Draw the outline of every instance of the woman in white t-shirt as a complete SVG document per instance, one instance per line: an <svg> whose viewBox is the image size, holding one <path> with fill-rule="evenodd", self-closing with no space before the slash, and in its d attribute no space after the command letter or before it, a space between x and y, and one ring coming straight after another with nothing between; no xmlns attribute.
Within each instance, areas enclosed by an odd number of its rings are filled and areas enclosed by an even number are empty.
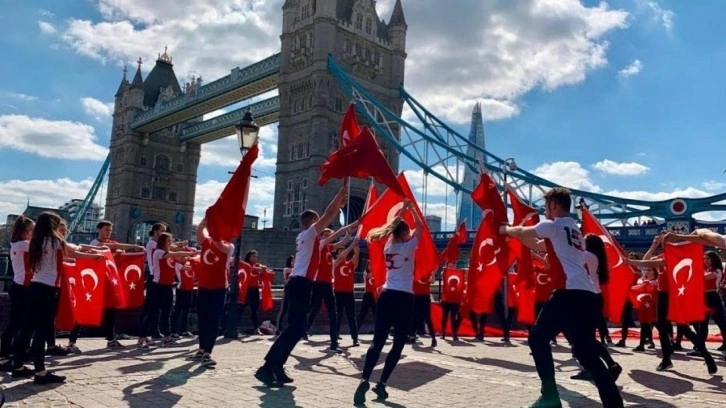
<svg viewBox="0 0 726 408"><path fill-rule="evenodd" d="M2 334L2 338L0 342L0 366L7 370L13 367L8 357L12 354L11 345L21 330L29 330L29 311L26 300L28 286L33 275L28 274L25 267L25 259L28 249L34 223L30 218L20 215L13 224L10 249L10 259L14 274L12 285L9 290L10 304L10 317L9 322Z"/></svg>
<svg viewBox="0 0 726 408"><path fill-rule="evenodd" d="M45 344L47 339L54 331L54 322L57 306L56 293L61 277L62 265L64 257L100 259L103 255L96 253L84 253L76 250L74 246L66 244L61 229L61 219L57 214L50 212L44 212L39 215L29 244L27 268L33 275L28 288L28 302L34 306L30 309L30 317L34 334L32 344L32 350L34 369L34 382L38 384L60 383L64 381L66 377L55 375L45 369ZM13 377L32 376L33 371L23 366L28 339L21 339L15 347L15 366L13 372Z"/></svg>
<svg viewBox="0 0 726 408"><path fill-rule="evenodd" d="M726 311L719 295L717 291L719 283L723 275L721 259L717 253L713 251L706 251L704 254L704 261L705 271L704 275L705 303L707 310L706 320L694 325L700 338L705 342L708 335L708 323L711 318L718 327L723 339L722 344L717 350L724 351L726 348Z"/></svg>
<svg viewBox="0 0 726 408"><path fill-rule="evenodd" d="M422 221L410 202L406 199L402 212L411 211L416 224L414 230L399 216L383 227L371 231L368 236L368 241L387 239L384 251L387 271L386 280L378 300L375 318L375 329L373 341L365 357L365 362L360 383L354 395L354 404L359 405L365 403L365 394L370 387L369 380L391 329L394 329L393 344L387 358L379 381L373 389L379 399L384 400L388 397L386 383L401 356L406 341L409 322L413 308L414 296L413 292L415 255L418 244Z"/></svg>

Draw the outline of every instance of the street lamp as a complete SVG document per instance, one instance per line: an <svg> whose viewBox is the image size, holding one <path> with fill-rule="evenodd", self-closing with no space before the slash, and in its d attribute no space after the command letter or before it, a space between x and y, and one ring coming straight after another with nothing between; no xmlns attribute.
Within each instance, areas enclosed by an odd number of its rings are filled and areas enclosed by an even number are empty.
<svg viewBox="0 0 726 408"><path fill-rule="evenodd" d="M505 211L507 210L508 201L507 186L508 188L507 176L509 172L514 172L518 170L517 164L514 158L510 157L505 160L502 164L503 178L503 200ZM501 289L502 293L502 297L503 303L502 307L504 312L504 319L507 320L508 318L508 301L507 297L508 293L508 281L509 277L507 274L507 278L503 280ZM506 324L506 322L502 322L502 326Z"/></svg>
<svg viewBox="0 0 726 408"><path fill-rule="evenodd" d="M226 304L225 323L224 338L237 339L239 336L238 327L239 319L238 315L239 307L238 303L239 291L239 284L238 280L241 251L241 238L243 225L240 225L240 233L236 241L235 255L234 257L233 266L229 268L230 274L230 287ZM255 122L251 112L247 109L240 123L235 126L240 152L243 157L254 145L258 141L259 127Z"/></svg>

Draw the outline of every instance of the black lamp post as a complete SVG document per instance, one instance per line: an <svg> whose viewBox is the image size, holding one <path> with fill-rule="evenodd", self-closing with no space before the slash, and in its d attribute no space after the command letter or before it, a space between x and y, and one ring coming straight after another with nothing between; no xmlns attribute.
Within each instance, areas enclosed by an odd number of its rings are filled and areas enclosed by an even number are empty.
<svg viewBox="0 0 726 408"><path fill-rule="evenodd" d="M238 315L239 305L238 307L239 287L238 277L241 252L241 231L237 239L235 245L235 254L233 264L229 269L230 273L228 297L226 304L225 323L224 337L234 339L239 338L238 325L239 319ZM257 141L259 133L259 126L255 123L251 112L247 109L243 118L239 124L235 126L238 141L242 158L249 150ZM241 230L244 225L240 225Z"/></svg>

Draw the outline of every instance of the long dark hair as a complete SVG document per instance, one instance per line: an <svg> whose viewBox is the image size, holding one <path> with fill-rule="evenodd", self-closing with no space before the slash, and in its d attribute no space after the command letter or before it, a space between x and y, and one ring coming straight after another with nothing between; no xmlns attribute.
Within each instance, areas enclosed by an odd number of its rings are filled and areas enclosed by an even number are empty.
<svg viewBox="0 0 726 408"><path fill-rule="evenodd" d="M12 228L12 233L10 242L13 243L25 240L23 236L28 229L32 229L34 222L32 219L21 214L15 221Z"/></svg>
<svg viewBox="0 0 726 408"><path fill-rule="evenodd" d="M59 231L59 227L61 223L61 218L55 212L42 212L39 216L32 235L29 246L28 257L29 269L35 273L41 264L43 256L44 244L47 239L51 240L51 244L54 251L58 245L64 248L65 242ZM59 259L58 262L63 261Z"/></svg>
<svg viewBox="0 0 726 408"><path fill-rule="evenodd" d="M244 262L250 264L250 259L252 255L258 254L257 251L253 250L247 252L244 258Z"/></svg>
<svg viewBox="0 0 726 408"><path fill-rule="evenodd" d="M295 258L295 256L294 255L290 255L287 259L286 263L286 267L288 268L292 268L293 261Z"/></svg>
<svg viewBox="0 0 726 408"><path fill-rule="evenodd" d="M607 256L604 242L599 236L592 234L585 235L585 246L587 251L590 252L596 256L598 260L598 268L597 272L598 278L600 284L607 284L609 279L609 274Z"/></svg>
<svg viewBox="0 0 726 408"><path fill-rule="evenodd" d="M173 236L169 233L165 232L161 234L160 235L157 243L157 247L161 250L167 251L168 250L163 248L165 247L167 242L171 242Z"/></svg>
<svg viewBox="0 0 726 408"><path fill-rule="evenodd" d="M711 264L712 271L719 270L717 269L722 269L722 263L721 259L717 253L713 251L706 251L705 254L710 260Z"/></svg>

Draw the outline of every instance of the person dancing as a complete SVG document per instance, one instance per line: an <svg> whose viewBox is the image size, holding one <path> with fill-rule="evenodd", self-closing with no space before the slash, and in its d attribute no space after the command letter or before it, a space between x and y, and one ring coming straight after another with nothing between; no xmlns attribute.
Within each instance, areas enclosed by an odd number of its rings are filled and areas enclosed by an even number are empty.
<svg viewBox="0 0 726 408"><path fill-rule="evenodd" d="M334 262L334 288L335 300L337 311L337 326L336 333L340 333L340 328L342 321L343 314L345 313L348 323L351 337L353 341L352 347L359 347L358 334L358 329L355 318L354 275L358 265L360 252L359 243L357 237L353 243L340 253L336 258Z"/></svg>
<svg viewBox="0 0 726 408"><path fill-rule="evenodd" d="M340 209L346 202L346 194L347 186L344 185L333 198L322 217L312 210L307 210L302 213L300 219L303 229L296 238L296 259L291 278L286 287L286 295L289 301L288 324L272 345L265 357L265 362L255 373L255 378L268 386L284 384L293 382L292 378L286 373L283 367L297 343L301 340L307 329L307 313L310 308L312 282L317 270L320 253L320 234L339 214Z"/></svg>
<svg viewBox="0 0 726 408"><path fill-rule="evenodd" d="M369 380L392 327L393 327L393 344L389 352L379 381L373 389L379 399L384 400L388 397L386 384L399 360L406 341L407 333L414 302L413 286L414 282L414 259L423 223L410 201L404 200L403 211L411 211L415 221L415 229L412 231L410 226L399 216L383 227L372 230L367 237L369 241L387 239L384 251L387 262L387 270L386 281L378 300L373 341L365 356L361 380L354 394L354 403L359 406L365 402L365 394L370 389Z"/></svg>
<svg viewBox="0 0 726 408"><path fill-rule="evenodd" d="M246 272L247 292L245 297L239 307L239 315L240 320L247 305L250 309L250 315L252 327L252 333L256 335L260 334L258 313L260 304L260 289L262 274L267 272L268 267L259 263L258 251L252 250L245 254L244 260L241 261L238 270Z"/></svg>
<svg viewBox="0 0 726 408"><path fill-rule="evenodd" d="M281 302L281 306L278 315L276 319L276 336L280 335L282 331L283 320L288 310L289 304L286 300L287 284L292 274L295 259L295 255L290 255L286 262L286 266L283 270L284 286L283 292L283 296Z"/></svg>
<svg viewBox="0 0 726 408"><path fill-rule="evenodd" d="M560 407L561 403L555 379L554 366L550 341L558 332L567 331L572 342L573 353L583 368L592 374L604 407L623 407L623 400L612 376L601 360L598 351L599 344L594 335L600 307L595 287L585 268L585 247L582 235L574 219L569 216L572 205L570 190L557 186L544 194L546 219L531 227L500 226L500 233L518 238L526 245L535 250L546 249L550 266L549 273L557 288L542 309L529 336L529 343L538 374L542 382L541 396L531 407Z"/></svg>
<svg viewBox="0 0 726 408"><path fill-rule="evenodd" d="M704 278L705 296L705 303L707 310L706 320L696 324L697 333L701 339L705 342L708 336L708 325L709 319L713 319L719 329L722 339L722 344L717 351L724 351L726 348L726 313L724 310L724 306L717 291L718 284L721 280L723 275L721 259L717 253L713 251L707 251L704 255L705 274Z"/></svg>

